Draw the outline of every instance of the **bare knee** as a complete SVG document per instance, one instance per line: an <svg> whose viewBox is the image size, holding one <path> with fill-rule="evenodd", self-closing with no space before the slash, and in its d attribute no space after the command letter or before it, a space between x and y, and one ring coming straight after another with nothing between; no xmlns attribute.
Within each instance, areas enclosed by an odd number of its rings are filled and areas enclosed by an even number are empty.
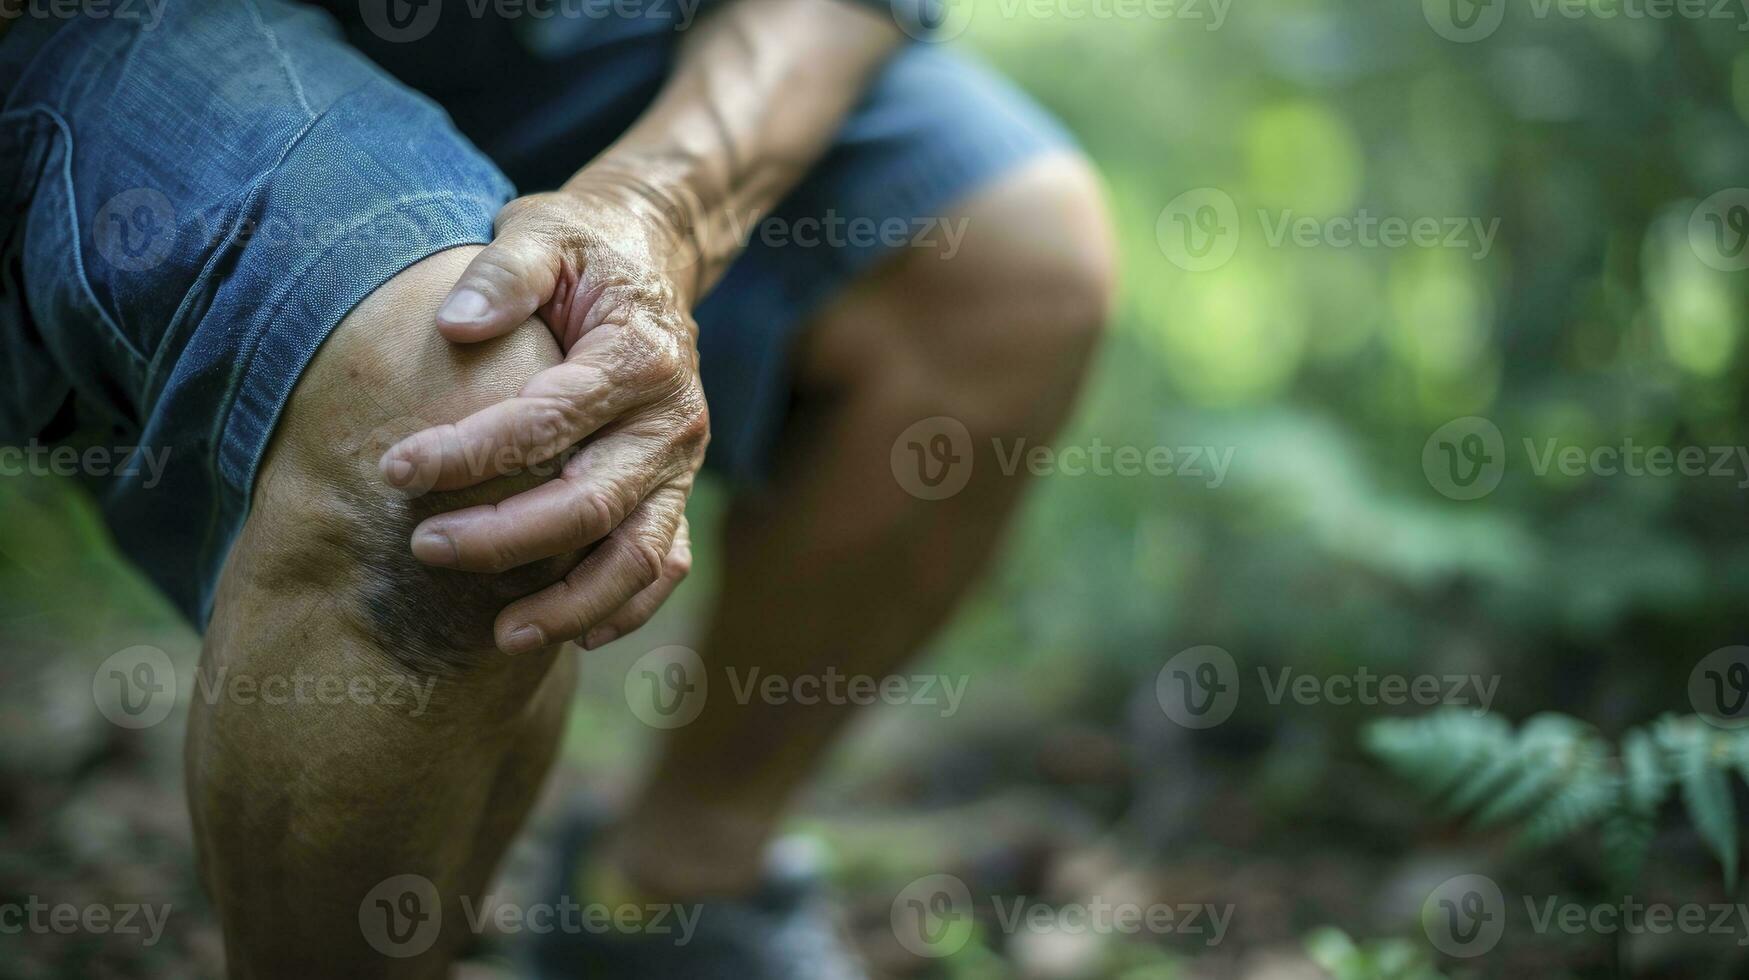
<svg viewBox="0 0 1749 980"><path fill-rule="evenodd" d="M273 560L255 563L258 573L274 577L265 593L296 591L325 581L333 598L326 612L408 667L432 673L466 667L492 654L494 617L510 602L560 579L577 561L565 555L494 576L427 567L412 556L409 540L417 523L434 514L505 498L552 477L549 472L500 476L469 490L411 495L388 487L378 475L378 461L388 446L419 429L454 421L513 394L536 372L557 362L560 354L546 329L535 323L500 340L463 347L444 341L434 329L434 311L475 249L454 249L419 262L374 292L345 318L316 356L292 396L257 481L243 544L267 549Z"/></svg>
<svg viewBox="0 0 1749 980"><path fill-rule="evenodd" d="M965 206L966 248L973 250L966 268L957 270L968 298L965 313L975 315L975 303L994 292L1009 298L999 306L1007 323L1006 342L1037 354L1040 365L1057 359L1059 373L1078 372L1097 343L1110 316L1117 283L1116 253L1099 179L1089 163L1077 155L1062 153L1043 158L990 188Z"/></svg>
<svg viewBox="0 0 1749 980"><path fill-rule="evenodd" d="M942 223L958 239L944 248L910 250L858 287L828 315L804 352L803 377L828 387L880 386L885 400L912 419L938 414L960 419L975 433L1047 438L1066 416L1110 315L1116 283L1115 251L1098 177L1081 157L1063 152L1042 158L1008 175L960 205Z"/></svg>

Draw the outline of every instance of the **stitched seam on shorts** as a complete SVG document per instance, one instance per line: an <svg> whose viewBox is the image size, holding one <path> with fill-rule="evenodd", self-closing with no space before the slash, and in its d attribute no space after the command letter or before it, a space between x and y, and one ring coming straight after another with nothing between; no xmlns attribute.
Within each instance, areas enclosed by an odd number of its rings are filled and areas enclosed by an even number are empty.
<svg viewBox="0 0 1749 980"><path fill-rule="evenodd" d="M50 119L59 131L65 145L60 176L65 188L67 201L67 226L71 233L71 255L77 280L92 308L111 334L134 359L137 367L144 368L148 360L142 352L120 328L118 324L98 300L88 278L83 259L82 237L78 222L78 199L72 173L72 165L75 149L71 128L53 107L40 103L35 103L0 114L0 124L38 112Z"/></svg>
<svg viewBox="0 0 1749 980"><path fill-rule="evenodd" d="M246 0L246 4L251 16L269 44L296 97L299 104L309 116L317 115L309 103L297 73L292 66L288 53L279 40L277 33L268 25L255 0Z"/></svg>
<svg viewBox="0 0 1749 980"><path fill-rule="evenodd" d="M142 396L153 391L171 344L167 342L183 323L197 291L193 285L209 282L214 274L215 266L228 255L236 239L243 231L239 223L218 247L208 257L190 288L184 295L166 327L164 341L159 344L146 368L141 387ZM277 172L291 153L328 114L333 109L333 105L311 117L287 142L273 162L247 181L241 200L243 204L242 210L246 212L261 193L268 179Z"/></svg>
<svg viewBox="0 0 1749 980"><path fill-rule="evenodd" d="M223 471L223 459L227 444L224 437L229 429L240 392L250 377L251 366L266 335L264 325L245 340L245 347L238 360L238 367L222 401L222 410L217 413L211 435L213 449L210 458L215 485L227 486ZM274 297L261 308L267 313L258 319L261 324L270 324L278 321L287 297L303 284L310 271L326 260L340 246L337 242L313 256L286 279ZM479 201L482 197L453 191L444 191L419 194L397 200L362 215L346 227L348 231L419 204L441 201ZM410 250L418 253L391 276L442 250L468 243L439 244L428 252L422 248ZM245 486L234 488L245 494L245 509L260 460L252 457L243 478ZM327 335L351 312L351 308L337 312L316 348L326 341ZM268 439L278 420L277 414L267 427ZM283 413L284 405L279 405L275 411Z"/></svg>

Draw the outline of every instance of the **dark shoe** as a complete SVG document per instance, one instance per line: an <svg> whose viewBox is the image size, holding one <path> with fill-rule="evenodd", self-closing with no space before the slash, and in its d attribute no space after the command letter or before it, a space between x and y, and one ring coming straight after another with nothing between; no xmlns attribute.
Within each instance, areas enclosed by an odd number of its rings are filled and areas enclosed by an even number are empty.
<svg viewBox="0 0 1749 980"><path fill-rule="evenodd" d="M533 974L543 980L606 978L613 980L867 980L868 975L838 933L817 860L806 848L781 843L772 849L763 881L753 894L739 899L645 906L641 922L633 928L615 927L602 899L578 893L574 877L600 839L606 824L599 813L582 813L570 818L561 838L556 871L547 891L554 908L582 908L558 919L561 926L536 937L531 950Z"/></svg>

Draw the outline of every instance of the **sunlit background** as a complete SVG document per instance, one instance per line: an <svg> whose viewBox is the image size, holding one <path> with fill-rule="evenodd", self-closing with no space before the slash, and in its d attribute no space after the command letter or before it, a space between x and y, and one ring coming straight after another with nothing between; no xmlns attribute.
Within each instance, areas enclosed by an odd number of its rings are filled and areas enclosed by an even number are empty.
<svg viewBox="0 0 1749 980"><path fill-rule="evenodd" d="M1647 476L1537 469L1548 448L1748 446L1743 346L1749 255L1732 265L1749 179L1749 12L1734 4L1719 18L1605 16L1619 4L1510 5L1492 33L1462 41L1444 1L1245 0L980 2L959 9L960 45L989 59L1065 120L1105 172L1124 256L1123 298L1098 370L1063 445L1204 448L1231 459L1222 475L1045 477L999 564L919 669L969 680L958 712L914 704L872 709L795 825L827 847L859 941L884 977L1185 978L1597 976L1690 977L1742 975L1745 934L1614 937L1508 929L1499 947L1474 960L1441 955L1422 926L1423 899L1451 875L1487 873L1514 895L1597 895L1603 846L1592 833L1528 854L1443 816L1362 748L1365 724L1427 707L1269 703L1257 673L1494 677L1493 712L1514 723L1554 709L1614 734L1667 713L1692 714L1690 675L1710 651L1749 640L1749 458L1718 474ZM178 757L184 709L146 731L112 727L93 706L92 672L107 655L141 643L165 649L189 684L199 639L110 549L90 502L67 481L5 477L0 489L0 900L169 901L177 909L164 940L150 949L76 936L0 936L0 976L203 976L221 968L218 935L194 879ZM987 923L952 955L920 958L896 940L888 921L893 896L919 875L957 874L977 893L1230 906L1225 936L1005 932ZM702 566L653 627L591 658L555 793L623 791L654 734L626 708L623 683L629 662L655 645L692 642L717 573L703 544ZM1247 686L1230 721L1198 732L1162 711L1155 684L1168 659L1200 644L1227 650ZM1636 895L1647 901L1729 901L1717 862L1684 814L1666 813ZM1472 416L1498 431L1505 462L1496 488L1467 500L1434 433ZM1433 219L1437 243L1350 242L1329 219ZM708 486L694 505L695 537L709 542L722 498ZM489 975L506 961L488 942L468 967ZM541 857L532 843L517 851L509 888Z"/></svg>

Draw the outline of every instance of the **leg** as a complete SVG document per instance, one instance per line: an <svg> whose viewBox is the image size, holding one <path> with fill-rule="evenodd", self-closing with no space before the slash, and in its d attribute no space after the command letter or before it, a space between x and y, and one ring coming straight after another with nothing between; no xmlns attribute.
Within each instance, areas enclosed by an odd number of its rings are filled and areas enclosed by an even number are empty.
<svg viewBox="0 0 1749 980"><path fill-rule="evenodd" d="M965 423L977 448L1024 436L1033 445L1049 440L1067 413L1108 308L1113 253L1095 178L1077 157L1060 152L1027 165L962 205L967 232L961 251L951 259L913 250L844 295L810 330L799 364L807 407L795 420L784 459L769 494L737 504L726 527L724 588L713 615L704 658L715 682L727 668L793 675L815 674L832 664L843 674L885 676L901 665L943 621L987 560L1021 493L1021 478L1002 474L989 453L978 448L971 482L949 500L920 501L900 487L888 467L893 440L912 422L944 414ZM680 895L741 890L758 874L760 845L849 715L843 707L747 704L713 694L697 721L670 733L650 782L619 830L616 857L630 878L652 891Z"/></svg>
<svg viewBox="0 0 1749 980"><path fill-rule="evenodd" d="M556 580L576 559L558 559L503 576L476 576L427 568L414 561L407 546L412 527L428 513L507 496L529 480L508 477L461 494L398 498L376 476L376 459L393 440L433 422L451 421L513 393L531 374L559 359L549 331L535 323L495 343L462 349L444 342L430 326L438 303L476 248L442 251L393 278L348 315L299 381L257 480L252 512L224 570L203 655L200 683L217 694L195 699L186 752L188 782L203 876L223 920L231 970L241 977L440 976L466 930L461 896L478 896L528 807L554 754L573 679L573 663L555 650L512 659L493 652L492 621L504 602ZM419 875L432 890L389 886L386 909L364 901L380 883L399 875ZM434 916L441 904L441 933L410 931L420 915Z"/></svg>

